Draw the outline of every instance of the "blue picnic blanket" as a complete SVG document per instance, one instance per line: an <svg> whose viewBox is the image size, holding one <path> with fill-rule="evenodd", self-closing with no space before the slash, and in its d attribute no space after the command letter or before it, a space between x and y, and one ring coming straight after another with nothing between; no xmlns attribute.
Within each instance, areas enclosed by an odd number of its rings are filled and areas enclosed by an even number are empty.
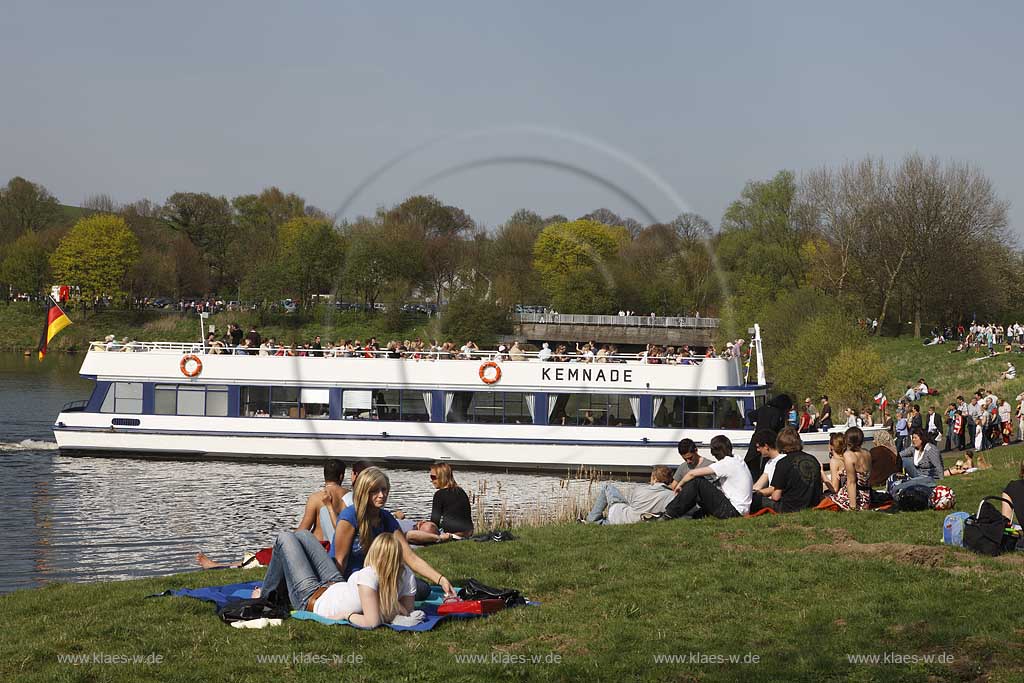
<svg viewBox="0 0 1024 683"><path fill-rule="evenodd" d="M192 597L201 600L215 603L218 609L222 607L232 600L249 598L254 588L261 587L262 581L248 582L191 589L186 588L167 591L147 597L170 596ZM416 608L424 611L427 615L424 621L414 626L401 626L389 624L383 625L396 631L429 631L442 621L449 618L470 618L483 615L466 614L452 615L437 615L437 608L443 602L444 594L440 586L432 586L428 598L415 604ZM327 625L342 625L353 626L349 621L329 619L305 610L296 610L291 612L292 617L299 620L313 621Z"/></svg>

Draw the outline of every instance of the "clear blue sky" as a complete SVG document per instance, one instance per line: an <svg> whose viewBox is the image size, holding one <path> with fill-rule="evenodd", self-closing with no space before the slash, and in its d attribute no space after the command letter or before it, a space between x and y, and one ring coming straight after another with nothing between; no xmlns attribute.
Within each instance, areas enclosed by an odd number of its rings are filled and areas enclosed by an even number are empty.
<svg viewBox="0 0 1024 683"><path fill-rule="evenodd" d="M357 186L387 161L432 140L441 140L382 174L352 202L350 216L423 190L464 208L483 225L495 226L520 207L575 217L601 205L640 219L639 211L599 181L567 169L580 168L633 196L657 218L671 218L676 205L650 178L659 176L691 208L715 224L747 180L875 155L894 161L911 151L972 162L992 179L1000 196L1011 201L1011 223L1018 233L1024 224L1024 87L1024 4L1019 2L701 3L341 3L71 3L7 1L0 22L0 176L23 175L43 184L68 204L100 192L125 202L145 197L161 202L174 191L204 191L231 196L274 185L300 194L319 207L334 211ZM634 166L582 139L596 140L636 161ZM562 131L556 136L522 128Z"/></svg>

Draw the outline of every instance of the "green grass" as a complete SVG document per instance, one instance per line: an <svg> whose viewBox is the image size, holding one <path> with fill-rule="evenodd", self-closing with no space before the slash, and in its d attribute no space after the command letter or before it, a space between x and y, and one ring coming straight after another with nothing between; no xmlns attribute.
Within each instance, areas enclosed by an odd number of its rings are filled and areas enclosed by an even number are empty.
<svg viewBox="0 0 1024 683"><path fill-rule="evenodd" d="M257 312L228 312L212 315L206 322L216 326L218 332L227 329L229 323L238 323L246 332L253 323L264 337L272 337L283 343L304 343L319 334L326 341L336 342L342 338L367 338L374 335L383 340L433 336L437 334L428 327L426 318L418 316L404 316L402 330L386 331L386 316L353 311L339 312L323 307L308 315L268 315L262 318ZM87 314L73 309L66 312L74 323L58 334L50 344L50 351L85 351L89 341L99 340L112 333L119 339L126 336L137 341L185 341L199 339L199 322L197 316L151 310L133 311L113 310ZM44 312L38 304L18 303L0 307L0 350L16 351L35 350L41 335Z"/></svg>
<svg viewBox="0 0 1024 683"><path fill-rule="evenodd" d="M1024 681L1019 593L1024 557L985 558L940 545L942 512L896 514L805 512L797 514L725 521L677 521L618 527L562 525L520 530L518 541L500 544L459 543L423 550L428 560L451 577L475 577L490 584L515 586L543 606L505 611L486 619L446 623L429 633L366 632L290 620L279 628L243 632L221 624L210 605L189 599L143 597L167 589L257 579L262 570L195 572L162 578L104 584L56 585L0 597L6 624L0 644L0 680L116 681L155 680L294 681L632 680L655 681ZM973 510L982 495L997 493L1015 475L1024 447L994 450L992 470L952 479L960 509ZM162 665L71 665L58 663L58 654L162 654ZM952 663L851 665L846 654L951 655ZM362 664L263 664L257 654L361 655ZM656 663L656 655L758 655L758 664ZM560 658L559 663L459 664L455 655L491 655Z"/></svg>

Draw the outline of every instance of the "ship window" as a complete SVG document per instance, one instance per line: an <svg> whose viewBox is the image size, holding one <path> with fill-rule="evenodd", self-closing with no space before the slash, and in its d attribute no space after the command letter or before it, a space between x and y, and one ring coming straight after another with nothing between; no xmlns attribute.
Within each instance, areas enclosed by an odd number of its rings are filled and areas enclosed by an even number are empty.
<svg viewBox="0 0 1024 683"><path fill-rule="evenodd" d="M743 421L738 409L736 399L692 396L659 396L653 398L654 427L703 429L742 428Z"/></svg>
<svg viewBox="0 0 1024 683"><path fill-rule="evenodd" d="M154 413L159 415L226 416L228 412L228 390L226 386L218 385L158 385L154 389Z"/></svg>
<svg viewBox="0 0 1024 683"><path fill-rule="evenodd" d="M446 422L467 422L501 424L532 424L533 395L515 392L503 392L482 391L478 392L451 392L446 395Z"/></svg>
<svg viewBox="0 0 1024 683"><path fill-rule="evenodd" d="M548 412L548 425L583 426L636 426L636 415L639 410L640 396L607 394L554 394L549 397Z"/></svg>
<svg viewBox="0 0 1024 683"><path fill-rule="evenodd" d="M344 419L396 421L429 421L431 391L379 389L377 390L344 390L343 395L343 407L342 411Z"/></svg>
<svg viewBox="0 0 1024 683"><path fill-rule="evenodd" d="M300 409L299 402L299 397L300 391L298 387L271 387L270 413L272 417L284 417L297 418L304 417Z"/></svg>
<svg viewBox="0 0 1024 683"><path fill-rule="evenodd" d="M683 398L683 428L708 429L714 428L715 404L715 399L706 397L687 396Z"/></svg>
<svg viewBox="0 0 1024 683"><path fill-rule="evenodd" d="M202 416L205 412L205 391L202 386L184 385L177 388L176 415Z"/></svg>
<svg viewBox="0 0 1024 683"><path fill-rule="evenodd" d="M106 413L119 413L142 414L142 402L143 384L135 382L114 382L109 388L100 411Z"/></svg>
<svg viewBox="0 0 1024 683"><path fill-rule="evenodd" d="M270 410L270 391L269 387L256 386L243 386L240 393L241 411L242 416L249 417L265 417L269 416Z"/></svg>
<svg viewBox="0 0 1024 683"><path fill-rule="evenodd" d="M303 388L300 393L301 411L304 417L312 419L325 419L329 417L330 389L319 389Z"/></svg>

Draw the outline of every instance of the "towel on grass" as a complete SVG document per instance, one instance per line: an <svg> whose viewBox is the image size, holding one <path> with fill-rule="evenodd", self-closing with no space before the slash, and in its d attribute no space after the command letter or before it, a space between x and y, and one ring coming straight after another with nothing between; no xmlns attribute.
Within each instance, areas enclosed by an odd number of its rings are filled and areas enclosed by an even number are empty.
<svg viewBox="0 0 1024 683"><path fill-rule="evenodd" d="M166 591L146 597L173 596L191 597L201 600L215 603L219 611L230 601L249 598L254 588L261 587L262 581L248 582L191 589L186 588ZM449 618L469 618L486 615L465 614L453 615L437 615L437 607L443 603L444 595L443 590L438 586L432 586L428 598L415 604L416 608L424 611L427 619L413 626L384 625L396 631L429 631L442 621ZM292 617L299 620L313 621L328 625L344 625L356 627L346 620L335 620L326 618L305 610L296 610L291 612Z"/></svg>

